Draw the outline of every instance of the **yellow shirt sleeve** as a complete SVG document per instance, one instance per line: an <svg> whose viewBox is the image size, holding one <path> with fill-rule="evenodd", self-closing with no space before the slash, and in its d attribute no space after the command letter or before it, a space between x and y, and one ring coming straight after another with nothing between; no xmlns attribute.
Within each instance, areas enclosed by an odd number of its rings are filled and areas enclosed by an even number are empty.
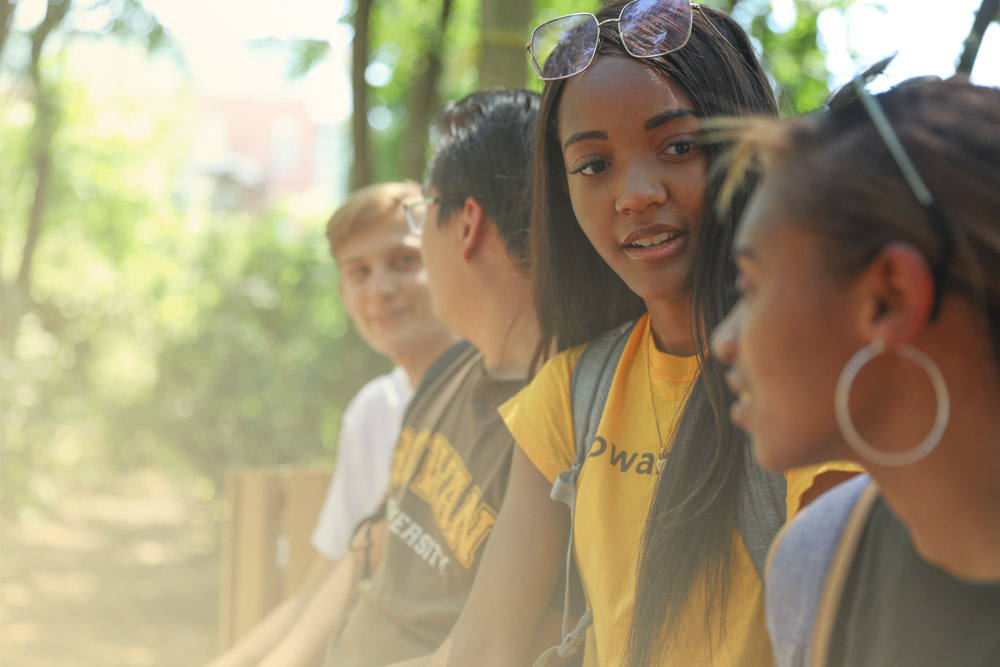
<svg viewBox="0 0 1000 667"><path fill-rule="evenodd" d="M786 520L790 520L800 511L803 497L813 486L818 478L826 473L835 472L859 474L865 472L864 468L858 464L853 462L840 460L796 468L785 471L787 491L786 496Z"/></svg>
<svg viewBox="0 0 1000 667"><path fill-rule="evenodd" d="M571 375L584 347L567 350L550 359L528 385L499 408L500 415L516 442L536 467L550 482L554 482L558 474L571 467L575 456L570 389Z"/></svg>

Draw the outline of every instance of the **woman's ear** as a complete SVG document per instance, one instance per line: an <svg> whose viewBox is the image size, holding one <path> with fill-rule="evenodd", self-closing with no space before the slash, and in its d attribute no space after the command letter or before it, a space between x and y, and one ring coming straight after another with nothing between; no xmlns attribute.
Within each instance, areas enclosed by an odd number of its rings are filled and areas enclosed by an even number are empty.
<svg viewBox="0 0 1000 667"><path fill-rule="evenodd" d="M481 204L472 197L467 197L463 203L462 214L461 258L467 262L473 255L484 238L485 230L486 214Z"/></svg>
<svg viewBox="0 0 1000 667"><path fill-rule="evenodd" d="M924 255L909 243L896 242L888 244L879 251L864 273L863 284L868 304L865 315L872 339L881 338L890 350L904 343L912 343L928 325L936 288L931 269Z"/></svg>

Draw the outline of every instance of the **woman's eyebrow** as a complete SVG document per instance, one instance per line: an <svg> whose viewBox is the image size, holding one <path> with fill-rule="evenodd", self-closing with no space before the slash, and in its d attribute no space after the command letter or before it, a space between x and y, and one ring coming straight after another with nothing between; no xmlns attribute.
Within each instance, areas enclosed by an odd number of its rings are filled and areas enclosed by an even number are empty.
<svg viewBox="0 0 1000 667"><path fill-rule="evenodd" d="M695 117L697 116L696 112L690 109L682 108L678 108L665 111L645 121L644 126L646 130L651 130L665 124L682 117L690 116Z"/></svg>
<svg viewBox="0 0 1000 667"><path fill-rule="evenodd" d="M573 143L589 139L594 139L607 140L608 136L605 131L597 130L587 131L572 134L565 142L563 148L564 150L569 147Z"/></svg>
<svg viewBox="0 0 1000 667"><path fill-rule="evenodd" d="M682 117L696 117L697 113L690 109L680 108L665 111L645 121L644 128L648 131ZM589 139L608 140L608 135L605 131L599 130L593 130L572 134L565 142L563 146L564 150L574 143Z"/></svg>

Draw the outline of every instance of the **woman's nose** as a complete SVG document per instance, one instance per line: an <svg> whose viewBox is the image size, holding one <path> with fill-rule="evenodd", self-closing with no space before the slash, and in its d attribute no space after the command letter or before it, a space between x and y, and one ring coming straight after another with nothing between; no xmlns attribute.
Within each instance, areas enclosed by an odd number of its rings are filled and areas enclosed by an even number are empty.
<svg viewBox="0 0 1000 667"><path fill-rule="evenodd" d="M624 175L624 180L616 202L617 213L640 212L652 205L661 205L666 203L668 199L666 186L658 177L655 169L643 162L627 166Z"/></svg>

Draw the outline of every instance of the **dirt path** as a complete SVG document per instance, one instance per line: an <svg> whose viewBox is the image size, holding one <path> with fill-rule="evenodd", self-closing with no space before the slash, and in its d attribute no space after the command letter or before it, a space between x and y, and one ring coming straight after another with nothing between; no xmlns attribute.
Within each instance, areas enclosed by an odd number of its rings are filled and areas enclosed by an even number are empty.
<svg viewBox="0 0 1000 667"><path fill-rule="evenodd" d="M210 519L207 507L190 498L190 486L149 473L123 479L114 491L67 494L51 512L14 522L8 517L0 521L0 664L4 667L169 667L201 665L214 654L218 600L218 526Z"/></svg>

